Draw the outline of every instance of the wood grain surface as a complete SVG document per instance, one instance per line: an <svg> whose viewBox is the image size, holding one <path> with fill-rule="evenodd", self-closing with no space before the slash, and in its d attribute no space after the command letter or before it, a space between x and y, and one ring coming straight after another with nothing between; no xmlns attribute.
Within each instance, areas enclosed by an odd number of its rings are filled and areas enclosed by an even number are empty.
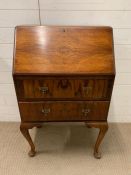
<svg viewBox="0 0 131 175"><path fill-rule="evenodd" d="M104 121L107 119L107 115L108 111L109 103L108 101L100 101L94 102L96 101L85 102L79 101L75 102L69 101L58 101L53 102L47 101L49 102L29 102L31 103L25 102L20 102L19 104L21 115L22 121L24 122L28 122L28 121L32 122L47 121L85 121Z"/></svg>
<svg viewBox="0 0 131 175"><path fill-rule="evenodd" d="M22 26L16 28L14 54L13 75L17 97L21 118L20 130L29 143L31 149L29 153L30 157L35 155L35 146L33 143L28 130L34 127L40 127L42 122L67 122L71 121L76 122L82 121L86 123L88 127L92 127L99 128L100 130L94 149L94 155L97 159L101 157L99 150L98 150L101 142L108 128L107 119L110 102L113 86L115 75L115 68L112 27L82 27L50 26Z"/></svg>
<svg viewBox="0 0 131 175"><path fill-rule="evenodd" d="M115 70L114 65L114 53L112 32L112 28L108 27L81 27L51 26L39 26L25 27L20 26L16 28L15 38L14 59L14 66L13 70L14 74L75 74L84 74L82 73L91 74L114 74Z"/></svg>

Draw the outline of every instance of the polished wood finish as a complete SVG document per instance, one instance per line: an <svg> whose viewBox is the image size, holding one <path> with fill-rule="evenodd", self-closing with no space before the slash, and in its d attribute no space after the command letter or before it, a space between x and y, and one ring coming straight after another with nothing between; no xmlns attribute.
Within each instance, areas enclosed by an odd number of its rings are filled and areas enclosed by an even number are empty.
<svg viewBox="0 0 131 175"><path fill-rule="evenodd" d="M59 101L51 102L47 101L49 102L20 102L19 105L21 113L22 121L26 122L31 121L75 121L83 121L92 120L92 121L96 120L103 121L107 119L107 114L109 106L109 102L107 101L93 101L85 102L79 101L75 102L69 101Z"/></svg>
<svg viewBox="0 0 131 175"><path fill-rule="evenodd" d="M39 123L24 123L22 122L20 126L20 130L21 132L28 142L31 148L31 150L29 152L29 156L31 157L35 156L35 152L36 153L34 144L31 138L29 133L29 129L32 129L34 127L40 128L41 126L41 124Z"/></svg>
<svg viewBox="0 0 131 175"><path fill-rule="evenodd" d="M83 27L51 26L52 27L46 26L34 26L30 27L26 26L16 27L15 38L15 51L14 70L15 74L75 74L110 74L114 74L114 58L113 45L112 28L108 27Z"/></svg>
<svg viewBox="0 0 131 175"><path fill-rule="evenodd" d="M43 122L58 122L62 121L66 122L70 121L77 122L85 122L88 128L92 127L99 128L100 130L94 149L94 155L96 158L100 158L99 147L108 128L107 119L113 86L115 75L115 70L114 51L112 29L111 27L83 27L51 26L21 26L16 27L15 34L14 59L13 64L13 76L21 119L20 130L29 143L31 150L29 154L31 156L35 156L35 147L29 133L29 129L35 127L40 128Z"/></svg>
<svg viewBox="0 0 131 175"><path fill-rule="evenodd" d="M92 123L93 122L90 122L86 123L87 127L90 128L95 127L93 128L98 128L100 130L99 133L96 143L94 149L94 154L95 158L100 159L101 157L101 153L99 151L99 147L108 129L108 123L106 122L101 122L103 123L99 122L100 123L96 122Z"/></svg>
<svg viewBox="0 0 131 175"><path fill-rule="evenodd" d="M92 77L83 79L79 78L72 79L71 77L67 79L65 78L57 78L53 79L52 77L49 77L49 79L39 79L39 76L35 78L21 79L17 79L16 82L18 98L21 100L28 99L26 100L33 99L43 100L48 99L54 99L59 98L59 99L63 98L70 99L75 99L90 100L109 100L111 93L111 87L113 83L112 79L109 76L108 78L104 77L100 79L96 77L97 78Z"/></svg>

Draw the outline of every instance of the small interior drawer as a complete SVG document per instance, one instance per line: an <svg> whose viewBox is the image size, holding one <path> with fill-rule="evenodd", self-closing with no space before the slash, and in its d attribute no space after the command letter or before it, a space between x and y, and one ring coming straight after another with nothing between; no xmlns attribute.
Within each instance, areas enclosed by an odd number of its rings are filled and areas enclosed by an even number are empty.
<svg viewBox="0 0 131 175"><path fill-rule="evenodd" d="M20 113L21 115L22 121L78 121L93 120L97 121L98 120L106 120L108 112L109 104L109 102L107 101L100 101L94 102L96 101L89 102L85 102L79 101L75 102L69 101L63 102L65 101L61 101L53 102L50 101L46 102L19 102Z"/></svg>
<svg viewBox="0 0 131 175"><path fill-rule="evenodd" d="M35 99L33 100L42 99L51 99L49 98L55 99L59 98L68 99L82 99L80 98L87 100L101 100L101 99L105 100L109 100L111 94L113 83L112 79L90 79L86 78L88 79L32 79L14 80L16 81L15 86L16 84L16 90L18 98L19 99Z"/></svg>

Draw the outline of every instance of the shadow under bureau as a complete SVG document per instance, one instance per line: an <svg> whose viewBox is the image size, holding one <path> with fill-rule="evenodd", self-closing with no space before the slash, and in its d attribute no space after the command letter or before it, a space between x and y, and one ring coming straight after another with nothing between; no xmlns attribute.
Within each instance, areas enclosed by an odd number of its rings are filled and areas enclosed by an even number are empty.
<svg viewBox="0 0 131 175"><path fill-rule="evenodd" d="M91 128L92 127L100 129L99 134L94 149L94 155L96 158L100 158L99 147L102 140L108 128L107 118L111 97L115 75L114 50L112 28L110 27L86 27L48 26L17 26L15 32L14 60L13 63L13 76L19 108L21 120L20 130L29 143L31 148L29 155L34 157L35 153L35 147L29 134L29 129L36 127L40 128L43 122L85 122L87 127Z"/></svg>

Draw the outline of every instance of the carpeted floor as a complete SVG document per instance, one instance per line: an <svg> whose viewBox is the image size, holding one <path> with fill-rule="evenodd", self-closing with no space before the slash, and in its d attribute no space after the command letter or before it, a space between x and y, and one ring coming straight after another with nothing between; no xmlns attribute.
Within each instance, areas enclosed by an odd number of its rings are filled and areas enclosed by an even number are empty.
<svg viewBox="0 0 131 175"><path fill-rule="evenodd" d="M99 160L95 159L93 156L93 146L95 142L98 131L97 129L90 129L86 128L84 124L79 123L75 124L69 123L64 124L62 123L57 123L53 124L49 123L43 125L43 128L39 129L34 129L30 132L35 143L38 152L36 156L32 158L28 157L27 153L29 149L29 147L26 141L19 131L19 123L7 123L1 122L0 125L0 175L131 175L131 124L110 124L109 130L101 146L102 153L103 157Z"/></svg>

